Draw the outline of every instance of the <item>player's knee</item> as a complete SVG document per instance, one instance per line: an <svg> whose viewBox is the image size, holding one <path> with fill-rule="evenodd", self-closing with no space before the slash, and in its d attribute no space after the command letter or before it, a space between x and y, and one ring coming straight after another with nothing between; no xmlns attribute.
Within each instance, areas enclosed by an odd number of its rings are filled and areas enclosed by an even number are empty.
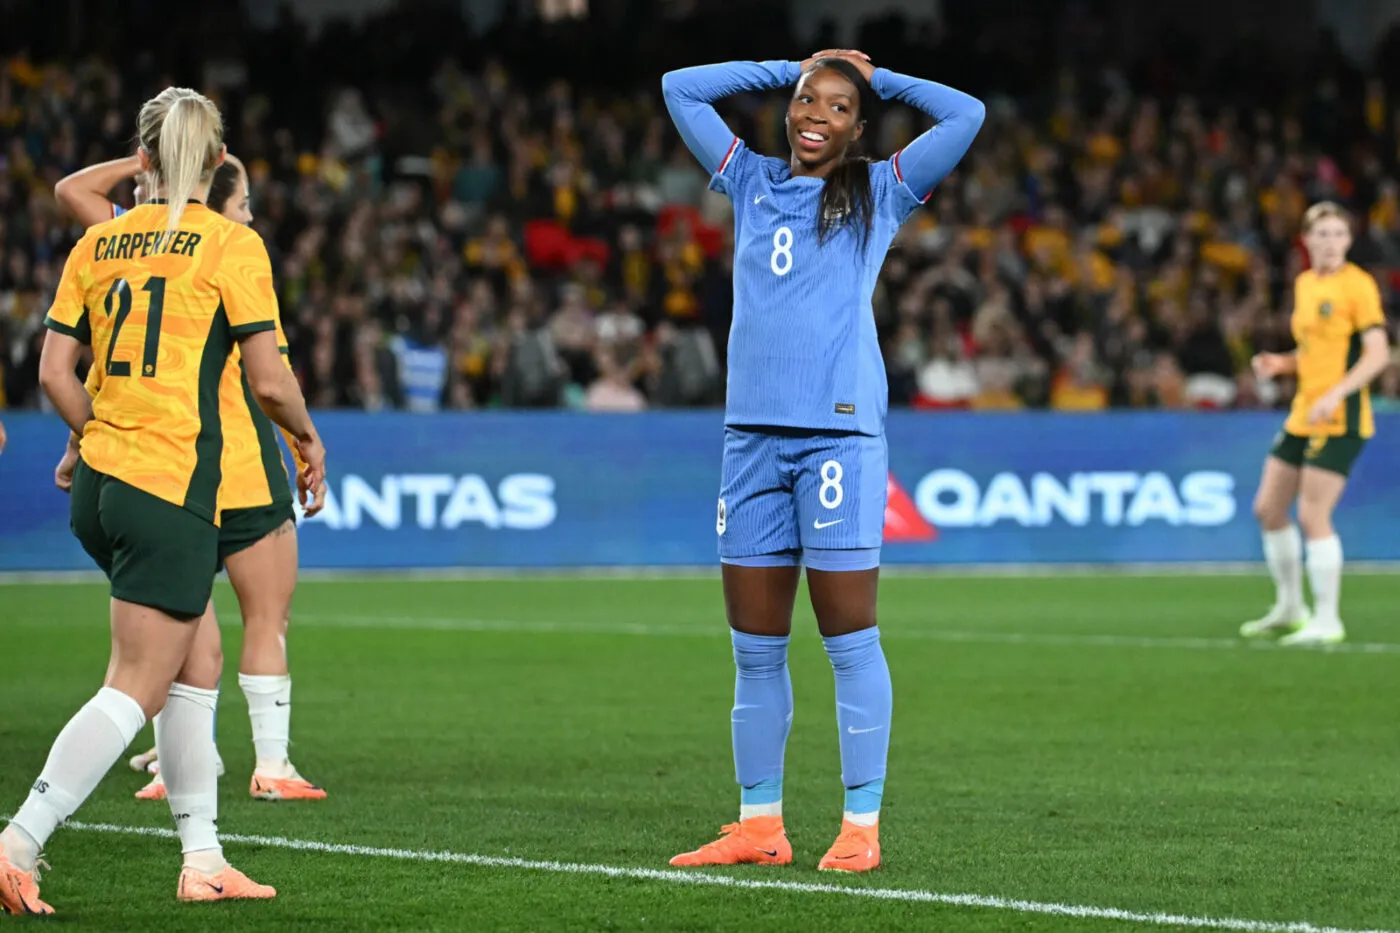
<svg viewBox="0 0 1400 933"><path fill-rule="evenodd" d="M245 639L255 641L280 641L285 638L289 620L289 613L280 607L272 608L258 608L248 612L244 619Z"/></svg>
<svg viewBox="0 0 1400 933"><path fill-rule="evenodd" d="M212 689L216 687L222 674L225 658L221 646L208 652L201 660L213 682L206 689Z"/></svg>
<svg viewBox="0 0 1400 933"><path fill-rule="evenodd" d="M180 683L206 690L216 689L223 670L224 655L219 645L196 645L192 650L176 679Z"/></svg>
<svg viewBox="0 0 1400 933"><path fill-rule="evenodd" d="M837 637L875 628L877 624L876 602L872 593L869 598L851 592L834 598L828 593L812 600L820 634L825 638Z"/></svg>
<svg viewBox="0 0 1400 933"><path fill-rule="evenodd" d="M1305 499L1299 502L1298 517L1305 539L1314 540L1329 537L1333 534L1331 518L1331 510L1322 504Z"/></svg>
<svg viewBox="0 0 1400 933"><path fill-rule="evenodd" d="M116 688L133 698L141 707L148 721L152 721L163 709L168 699L170 684L166 683L162 685L152 683L145 685L129 684Z"/></svg>
<svg viewBox="0 0 1400 933"><path fill-rule="evenodd" d="M753 635L735 630L731 636L734 660L741 677L764 679L779 674L786 668L789 636Z"/></svg>
<svg viewBox="0 0 1400 933"><path fill-rule="evenodd" d="M1288 521L1287 508L1286 504L1282 505L1271 498L1261 495L1255 498L1253 504L1253 513L1256 519L1265 530L1275 530L1285 527Z"/></svg>
<svg viewBox="0 0 1400 933"><path fill-rule="evenodd" d="M145 697L137 698L140 704L148 722L152 722L159 714L163 709L168 699L168 690L157 697L153 697L149 698Z"/></svg>
<svg viewBox="0 0 1400 933"><path fill-rule="evenodd" d="M164 663L147 658L118 658L112 665L105 685L129 696L140 705L148 720L153 719L164 707L173 678L170 670Z"/></svg>

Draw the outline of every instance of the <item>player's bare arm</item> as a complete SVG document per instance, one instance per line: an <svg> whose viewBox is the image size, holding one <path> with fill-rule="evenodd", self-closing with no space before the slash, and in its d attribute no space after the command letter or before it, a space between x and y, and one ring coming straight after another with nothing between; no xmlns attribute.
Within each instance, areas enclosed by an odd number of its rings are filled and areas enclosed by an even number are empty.
<svg viewBox="0 0 1400 933"><path fill-rule="evenodd" d="M60 415L73 432L81 434L85 426L93 417L91 399L81 381L77 378L76 370L83 347L77 338L50 330L46 334L40 361L40 384Z"/></svg>
<svg viewBox="0 0 1400 933"><path fill-rule="evenodd" d="M1309 424L1323 423L1332 417L1338 407L1351 395L1371 384L1388 367L1390 356L1389 340L1385 331L1382 327L1373 327L1364 332L1362 339L1362 351L1360 357L1339 383L1320 398L1309 411Z"/></svg>
<svg viewBox="0 0 1400 933"><path fill-rule="evenodd" d="M54 194L59 203L81 223L87 227L110 220L113 216L113 203L107 195L120 182L140 175L143 171L139 156L132 156L93 165L66 176L55 185Z"/></svg>
<svg viewBox="0 0 1400 933"><path fill-rule="evenodd" d="M314 490L323 485L325 476L325 450L317 433L294 375L284 364L273 331L263 331L241 339L240 348L250 389L260 408L277 424L291 433L297 442L297 450L307 467L304 473L306 489Z"/></svg>

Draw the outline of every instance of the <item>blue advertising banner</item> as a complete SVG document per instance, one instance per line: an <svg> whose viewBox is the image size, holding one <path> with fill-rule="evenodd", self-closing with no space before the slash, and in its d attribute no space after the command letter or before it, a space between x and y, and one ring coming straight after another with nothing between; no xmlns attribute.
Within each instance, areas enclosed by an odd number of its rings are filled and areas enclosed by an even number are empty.
<svg viewBox="0 0 1400 933"><path fill-rule="evenodd" d="M331 495L327 510L301 527L301 563L310 568L542 567L711 565L717 563L715 522L722 437L721 415L709 411L610 416L558 412L419 415L322 412L316 417L330 453ZM1099 563L1252 561L1260 559L1259 537L1250 510L1263 458L1282 419L1271 413L956 414L899 412L889 418L890 471L884 561L893 564ZM66 433L55 417L9 413L5 419L11 439L0 459L0 571L89 569L93 566L68 532L68 499L51 482ZM1354 472L1337 518L1349 560L1400 561L1400 416L1384 416Z"/></svg>

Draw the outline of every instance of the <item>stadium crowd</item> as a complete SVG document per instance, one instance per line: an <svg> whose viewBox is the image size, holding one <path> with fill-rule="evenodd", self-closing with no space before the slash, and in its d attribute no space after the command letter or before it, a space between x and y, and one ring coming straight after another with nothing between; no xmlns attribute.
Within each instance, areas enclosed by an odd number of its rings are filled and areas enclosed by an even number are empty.
<svg viewBox="0 0 1400 933"><path fill-rule="evenodd" d="M628 37L652 50L626 68L609 58L593 73L579 44L607 50L605 38L576 27L509 20L485 36L448 17L400 14L312 34L288 16L259 32L227 4L200 11L200 59L120 53L130 24L93 22L80 50L10 49L0 75L0 406L38 406L37 362L44 316L67 250L81 232L56 207L52 187L67 172L130 152L136 102L168 83L187 83L211 94L224 110L229 148L249 165L256 227L270 248L295 369L313 406L410 409L570 406L604 411L721 404L731 290L731 227L726 200L714 193L666 118L659 92L660 70L717 57L802 57L823 38L798 41L773 24L760 31L769 53L644 30ZM1324 53L1289 81L1247 96L1214 94L1210 69L1062 67L1058 84L1038 91L988 84L947 47L958 39L933 25L875 22L860 37L877 63L947 81L987 100L990 116L967 158L899 234L874 300L895 405L941 408L1259 407L1281 404L1290 387L1257 383L1247 363L1256 350L1288 348L1292 277L1303 267L1297 221L1312 200L1335 198L1356 212L1354 259L1375 273L1391 313L1400 283L1400 100L1392 86ZM783 96L778 96L727 101L730 123L760 152L783 155ZM866 129L872 155L884 158L923 129L917 114L890 105ZM1400 362L1379 380L1377 408L1400 408ZM399 62L378 38L399 30L435 40L406 42L416 61ZM918 62L949 63L946 75ZM130 205L130 185L113 196Z"/></svg>

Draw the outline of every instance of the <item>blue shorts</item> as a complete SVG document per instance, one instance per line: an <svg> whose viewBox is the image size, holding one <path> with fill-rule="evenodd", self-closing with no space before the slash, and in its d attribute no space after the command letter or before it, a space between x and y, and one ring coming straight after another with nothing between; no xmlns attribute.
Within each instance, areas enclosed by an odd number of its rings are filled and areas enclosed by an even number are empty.
<svg viewBox="0 0 1400 933"><path fill-rule="evenodd" d="M888 452L885 437L780 429L752 430L726 427L717 525L721 561L746 566L788 566L803 563L817 570L867 570L878 566L883 533L888 473Z"/></svg>

